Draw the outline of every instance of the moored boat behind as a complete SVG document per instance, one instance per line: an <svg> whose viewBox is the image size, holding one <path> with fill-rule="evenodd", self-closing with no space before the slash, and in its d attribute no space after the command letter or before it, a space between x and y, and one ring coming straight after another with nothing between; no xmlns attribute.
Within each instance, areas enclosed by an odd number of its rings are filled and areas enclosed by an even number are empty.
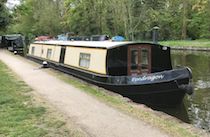
<svg viewBox="0 0 210 137"><path fill-rule="evenodd" d="M0 48L6 48L10 51L16 53L14 54L18 54L23 55L24 53L24 45L25 45L24 41L24 37L22 35L18 34L13 34L9 35L6 35L2 36L0 44Z"/></svg>
<svg viewBox="0 0 210 137"><path fill-rule="evenodd" d="M170 48L156 44L133 42L128 42L92 41L38 41L30 45L28 57L38 62L47 61L49 66L80 78L97 85L118 93L133 100L133 101L148 104L163 106L175 106L182 102L182 100L186 93L191 94L193 90L191 83L192 75L191 70L187 68L172 69L170 54Z"/></svg>

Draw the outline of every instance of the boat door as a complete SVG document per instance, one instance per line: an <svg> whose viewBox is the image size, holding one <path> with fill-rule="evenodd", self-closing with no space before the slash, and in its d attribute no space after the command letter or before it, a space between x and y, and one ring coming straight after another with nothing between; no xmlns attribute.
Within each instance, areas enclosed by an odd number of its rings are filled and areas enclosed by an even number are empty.
<svg viewBox="0 0 210 137"><path fill-rule="evenodd" d="M151 73L151 47L149 46L131 46L129 47L128 48L128 75L134 76L137 75L146 74Z"/></svg>
<svg viewBox="0 0 210 137"><path fill-rule="evenodd" d="M62 46L61 48L60 57L59 63L65 64L64 63L65 56L66 50L66 46Z"/></svg>

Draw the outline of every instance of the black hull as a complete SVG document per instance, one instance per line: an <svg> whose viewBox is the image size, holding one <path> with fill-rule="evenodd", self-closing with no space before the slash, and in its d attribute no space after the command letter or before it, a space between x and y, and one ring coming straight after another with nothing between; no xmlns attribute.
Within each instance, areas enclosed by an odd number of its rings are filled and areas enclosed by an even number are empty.
<svg viewBox="0 0 210 137"><path fill-rule="evenodd" d="M123 87L116 86L98 85L105 88L106 89L113 91L122 95L125 97L127 97L133 101L137 103L145 104L149 106L164 107L174 107L182 103L182 101L186 93L187 92L178 88L169 89L171 88L167 85L176 85L173 83L161 83L161 84L145 86L146 85L136 86L121 86ZM154 90L158 88L155 87L165 87L164 92L159 90ZM148 93L143 94L145 93L134 92L137 91L147 91ZM149 92L152 91L154 92ZM124 92L121 92L122 91ZM132 93L129 93L130 92Z"/></svg>
<svg viewBox="0 0 210 137"><path fill-rule="evenodd" d="M182 101L186 93L191 94L192 92L192 87L190 84L190 79L192 78L191 73L187 68L180 69L176 71L174 71L171 75L177 74L177 77L164 80L160 81L149 82L141 84L136 83L131 80L132 77L111 77L99 75L93 73L87 72L61 64L59 64L55 62L50 62L49 60L48 65L48 66L52 68L63 72L74 76L84 80L90 83L104 88L111 91L121 94L122 96L130 98L132 100L137 103L142 103L151 106L170 107L174 107L180 104ZM43 59L28 56L28 58L36 62L41 63L45 60L41 60ZM170 77L174 77L172 76L167 76ZM168 72L163 72L166 73ZM160 74L162 73L157 73Z"/></svg>

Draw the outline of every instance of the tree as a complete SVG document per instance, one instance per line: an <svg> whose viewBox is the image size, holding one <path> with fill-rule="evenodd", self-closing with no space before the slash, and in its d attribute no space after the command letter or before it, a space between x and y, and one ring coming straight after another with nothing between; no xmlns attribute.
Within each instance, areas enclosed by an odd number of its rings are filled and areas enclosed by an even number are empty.
<svg viewBox="0 0 210 137"><path fill-rule="evenodd" d="M187 18L188 20L187 15L188 9L187 11L188 5L188 0L183 0L183 13L182 18L183 16L182 23L182 37L181 35L182 39L186 39L187 37Z"/></svg>
<svg viewBox="0 0 210 137"><path fill-rule="evenodd" d="M129 40L145 40L149 36L151 40L151 29L155 26L159 26L160 38L164 40L173 39L186 39L190 38L194 39L201 38L209 38L210 32L210 0L135 0L60 0L22 0L22 4L13 11L13 21L10 27L11 32L20 32L27 35L28 34L41 35L45 34L56 35L63 32L74 32L79 35L87 35L108 34L112 36L117 35L124 35Z"/></svg>
<svg viewBox="0 0 210 137"><path fill-rule="evenodd" d="M39 35L51 35L53 36L57 34L62 32L63 30L61 25L62 19L63 14L60 6L60 2L57 0L43 0L24 0L21 5L14 9L13 20L13 24L10 31L18 33L22 33L26 35L30 34Z"/></svg>
<svg viewBox="0 0 210 137"><path fill-rule="evenodd" d="M8 1L4 0L1 0L0 3L0 31L1 31L5 30L8 25L9 25L10 19L10 15L8 10L5 5L5 3Z"/></svg>
<svg viewBox="0 0 210 137"><path fill-rule="evenodd" d="M190 35L193 39L200 38L210 38L210 1L208 0L196 0L196 1L192 7L192 19L190 21L188 29Z"/></svg>

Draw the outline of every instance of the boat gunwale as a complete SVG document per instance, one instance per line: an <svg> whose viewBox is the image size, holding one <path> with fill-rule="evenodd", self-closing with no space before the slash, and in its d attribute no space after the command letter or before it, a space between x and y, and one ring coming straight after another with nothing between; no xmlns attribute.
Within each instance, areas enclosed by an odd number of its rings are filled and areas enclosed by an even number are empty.
<svg viewBox="0 0 210 137"><path fill-rule="evenodd" d="M103 75L93 72L91 72L87 70L85 70L68 65L63 64L55 62L56 61L47 60L48 63L52 64L57 67L63 67L66 69L72 69L80 72L85 73L93 77L97 77L105 79L107 79L106 82L104 82L98 81L92 78L92 79L88 77L83 76L76 74L74 74L68 71L68 72L66 70L66 73L71 73L73 75L77 75L75 76L80 77L83 79L87 79L85 80L91 81L95 83L102 84L110 85L123 86L130 86L147 85L156 84L172 82L176 82L177 80L184 79L189 79L193 78L190 76L192 75L188 67L179 68L170 70L167 70L159 72L147 74L145 74L134 76L115 76ZM121 83L107 82L110 81L115 81L115 79L125 79L134 78L145 77L149 76L160 75L164 73L172 73L178 71L185 71L183 70L188 71L188 77L185 73L186 76L185 77L183 76L175 77L168 79L165 80L160 82L160 81L153 82L147 83L142 83L144 84L138 83ZM42 58L29 55L26 56L40 61L46 61L46 59L42 59ZM53 68L58 69L58 68L53 67ZM178 87L178 82L177 85ZM182 73L181 75L183 75Z"/></svg>

